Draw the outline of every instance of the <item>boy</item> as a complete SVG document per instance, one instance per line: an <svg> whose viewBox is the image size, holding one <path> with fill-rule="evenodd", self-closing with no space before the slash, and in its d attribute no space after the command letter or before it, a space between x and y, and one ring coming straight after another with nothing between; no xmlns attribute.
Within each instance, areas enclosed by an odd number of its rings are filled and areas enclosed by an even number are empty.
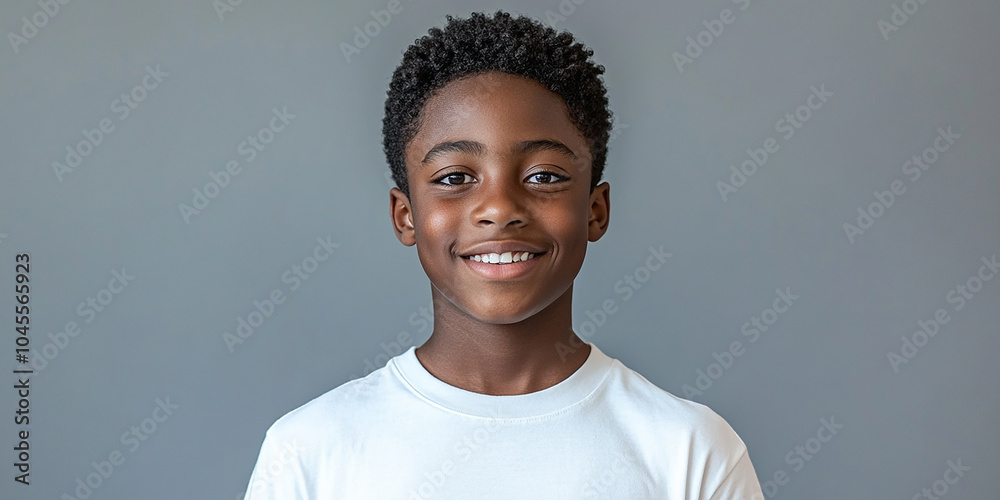
<svg viewBox="0 0 1000 500"><path fill-rule="evenodd" d="M448 18L444 30L435 28L408 48L390 83L383 122L384 149L397 186L390 191L390 216L399 241L415 248L431 284L435 328L427 343L397 356L367 377L344 384L282 417L268 430L245 499L576 499L764 499L746 448L727 422L707 407L672 396L575 335L571 326L572 284L584 261L587 242L600 240L609 222L609 184L600 183L611 121L601 67L590 60L592 53L566 32L559 34L533 20L498 12L492 17L477 13L466 19Z"/></svg>

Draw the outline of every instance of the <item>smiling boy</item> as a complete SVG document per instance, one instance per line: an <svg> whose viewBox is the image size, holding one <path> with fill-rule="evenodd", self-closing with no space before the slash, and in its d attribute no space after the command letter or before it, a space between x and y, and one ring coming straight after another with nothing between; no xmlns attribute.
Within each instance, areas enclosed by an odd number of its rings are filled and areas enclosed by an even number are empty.
<svg viewBox="0 0 1000 500"><path fill-rule="evenodd" d="M466 19L449 18L443 30L435 28L408 48L390 83L383 125L385 152L397 186L390 191L390 216L399 242L414 247L431 284L434 328L428 341L399 355L363 379L348 382L282 417L268 429L245 499L629 499L764 499L745 445L724 419L703 405L675 397L577 337L571 326L573 281L582 267L588 243L599 240L609 227L609 183L601 182L611 121L601 67L590 60L592 53L567 33L559 33L527 18L499 12L492 16L477 13ZM560 351L567 341L582 348Z"/></svg>

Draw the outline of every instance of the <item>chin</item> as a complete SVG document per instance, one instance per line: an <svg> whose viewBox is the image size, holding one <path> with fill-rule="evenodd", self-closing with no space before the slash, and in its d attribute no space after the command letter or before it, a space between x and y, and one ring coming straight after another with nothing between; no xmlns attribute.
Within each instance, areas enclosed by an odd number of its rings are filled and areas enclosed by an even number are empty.
<svg viewBox="0 0 1000 500"><path fill-rule="evenodd" d="M506 308L500 309L490 308L488 304L484 304L483 307L469 307L465 309L466 313L473 318L482 323L491 324L514 324L525 320L537 314L543 307L524 308Z"/></svg>

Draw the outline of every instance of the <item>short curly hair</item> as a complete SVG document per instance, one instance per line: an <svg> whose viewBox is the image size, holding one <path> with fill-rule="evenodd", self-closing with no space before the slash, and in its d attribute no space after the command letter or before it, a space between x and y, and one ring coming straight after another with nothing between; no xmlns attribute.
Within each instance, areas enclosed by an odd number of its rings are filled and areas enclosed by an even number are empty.
<svg viewBox="0 0 1000 500"><path fill-rule="evenodd" d="M409 190L404 151L419 129L422 109L429 98L448 83L462 78L493 71L517 75L536 81L562 98L567 107L569 118L588 143L592 155L591 191L597 185L603 174L612 120L605 86L601 77L606 68L590 60L594 53L566 31L559 32L523 15L515 18L508 13L499 10L491 17L483 13L474 13L465 19L446 16L447 22L443 29L435 27L408 47L393 74L387 92L383 122L383 149L395 183L409 198Z"/></svg>

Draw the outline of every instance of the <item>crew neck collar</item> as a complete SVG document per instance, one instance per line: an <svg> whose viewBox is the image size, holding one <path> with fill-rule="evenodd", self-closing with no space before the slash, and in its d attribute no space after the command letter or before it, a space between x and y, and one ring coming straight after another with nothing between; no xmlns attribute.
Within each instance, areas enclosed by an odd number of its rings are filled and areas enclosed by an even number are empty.
<svg viewBox="0 0 1000 500"><path fill-rule="evenodd" d="M536 417L563 410L585 399L597 389L607 376L614 361L591 343L586 343L592 348L584 364L564 380L548 388L527 394L498 396L475 393L448 384L432 375L420 362L415 353L416 345L389 361L391 366L414 393L431 404L451 411L471 416L487 418L514 419Z"/></svg>

